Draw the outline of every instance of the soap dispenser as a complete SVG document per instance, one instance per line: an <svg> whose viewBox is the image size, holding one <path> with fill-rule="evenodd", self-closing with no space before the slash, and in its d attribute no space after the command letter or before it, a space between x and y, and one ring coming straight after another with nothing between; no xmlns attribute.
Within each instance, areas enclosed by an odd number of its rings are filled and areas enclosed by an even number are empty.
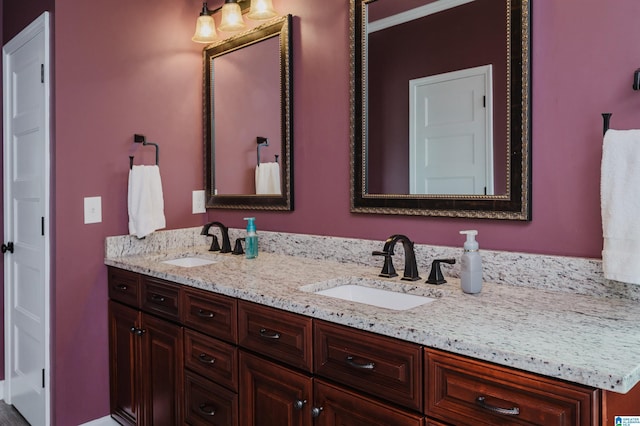
<svg viewBox="0 0 640 426"><path fill-rule="evenodd" d="M464 251L461 260L461 273L460 277L462 290L466 293L473 294L479 293L482 288L482 260L478 251L479 249L479 245L474 237L478 234L478 230L467 230L465 231L460 231L460 234L465 234L467 238L464 244Z"/></svg>
<svg viewBox="0 0 640 426"><path fill-rule="evenodd" d="M253 217L244 218L244 220L247 220L247 229L246 227L247 234L245 238L245 257L248 259L252 259L258 257L258 237L256 233L255 218Z"/></svg>

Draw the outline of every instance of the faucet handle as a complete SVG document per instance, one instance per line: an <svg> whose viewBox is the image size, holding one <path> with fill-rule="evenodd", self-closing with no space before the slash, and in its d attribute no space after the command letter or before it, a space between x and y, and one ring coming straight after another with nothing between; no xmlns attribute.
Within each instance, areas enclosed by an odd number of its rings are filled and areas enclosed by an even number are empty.
<svg viewBox="0 0 640 426"><path fill-rule="evenodd" d="M210 247L209 251L220 251L220 247L218 239L216 235L211 235L213 238L212 243Z"/></svg>
<svg viewBox="0 0 640 426"><path fill-rule="evenodd" d="M438 259L433 261L431 271L427 280L426 283L439 285L447 282L444 277L441 271L441 263L454 264L456 263L456 260L451 258L452 259Z"/></svg>
<svg viewBox="0 0 640 426"><path fill-rule="evenodd" d="M235 242L234 248L232 252L232 254L236 255L240 255L244 254L243 245L242 247L242 242L245 241L245 238L237 238Z"/></svg>
<svg viewBox="0 0 640 426"><path fill-rule="evenodd" d="M392 253L388 251L373 251L372 254L374 256L384 256L384 263L383 268L379 276L381 277L390 278L395 277L398 275L395 270L392 259Z"/></svg>

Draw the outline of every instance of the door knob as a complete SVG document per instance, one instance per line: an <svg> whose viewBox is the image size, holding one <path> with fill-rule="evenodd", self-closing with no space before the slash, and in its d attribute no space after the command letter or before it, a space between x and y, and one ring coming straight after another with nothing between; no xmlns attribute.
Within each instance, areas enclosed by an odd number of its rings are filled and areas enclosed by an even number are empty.
<svg viewBox="0 0 640 426"><path fill-rule="evenodd" d="M2 253L4 253L8 252L13 253L14 251L14 244L13 242L9 242L5 244L4 243L2 244L1 249Z"/></svg>

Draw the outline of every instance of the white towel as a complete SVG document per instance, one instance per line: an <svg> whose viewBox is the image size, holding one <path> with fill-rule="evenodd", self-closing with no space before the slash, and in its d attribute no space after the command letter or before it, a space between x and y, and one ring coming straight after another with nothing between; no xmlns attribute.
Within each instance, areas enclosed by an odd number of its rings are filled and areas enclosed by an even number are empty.
<svg viewBox="0 0 640 426"><path fill-rule="evenodd" d="M256 194L281 195L280 176L280 165L276 162L270 162L268 163L262 163L256 167L255 174Z"/></svg>
<svg viewBox="0 0 640 426"><path fill-rule="evenodd" d="M157 166L133 166L129 172L128 195L129 231L130 235L135 235L139 238L143 238L156 230L164 228L166 225L164 213L164 202L159 167Z"/></svg>
<svg viewBox="0 0 640 426"><path fill-rule="evenodd" d="M605 278L640 285L640 130L608 130L605 135L603 145L603 153L601 169L601 203L604 244L602 255Z"/></svg>

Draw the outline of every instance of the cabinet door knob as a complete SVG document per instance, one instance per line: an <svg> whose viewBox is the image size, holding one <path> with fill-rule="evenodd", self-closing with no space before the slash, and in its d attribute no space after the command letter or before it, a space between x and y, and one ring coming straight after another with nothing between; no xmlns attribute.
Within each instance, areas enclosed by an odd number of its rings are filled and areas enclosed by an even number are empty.
<svg viewBox="0 0 640 426"><path fill-rule="evenodd" d="M115 285L115 289L119 290L120 291L127 291L128 287L128 286L124 284L120 284L116 286Z"/></svg>
<svg viewBox="0 0 640 426"><path fill-rule="evenodd" d="M294 409L299 410L303 409L304 406L307 402L307 400L296 400L293 405Z"/></svg>
<svg viewBox="0 0 640 426"><path fill-rule="evenodd" d="M146 330L144 329L140 329L135 327L131 327L130 330L131 333L137 335L137 336L141 336L146 333Z"/></svg>
<svg viewBox="0 0 640 426"><path fill-rule="evenodd" d="M311 411L311 415L314 419L315 418L319 417L323 410L323 407L313 407Z"/></svg>
<svg viewBox="0 0 640 426"><path fill-rule="evenodd" d="M266 329L262 328L260 331L261 338L262 337L268 339L272 339L277 340L275 339L280 339L280 334L274 331L270 331Z"/></svg>
<svg viewBox="0 0 640 426"><path fill-rule="evenodd" d="M199 407L200 412L206 415L210 416L214 416L216 412L215 408L209 404L203 403L204 404L200 404Z"/></svg>
<svg viewBox="0 0 640 426"><path fill-rule="evenodd" d="M352 367L357 369L366 370L373 370L375 367L375 363L373 362L362 363L358 363L355 361L353 356L347 356L346 358L346 362Z"/></svg>
<svg viewBox="0 0 640 426"><path fill-rule="evenodd" d="M512 416L516 416L520 413L518 407L506 408L498 407L487 403L484 396L478 396L476 399L476 403L481 407L485 409L494 413L503 415Z"/></svg>

